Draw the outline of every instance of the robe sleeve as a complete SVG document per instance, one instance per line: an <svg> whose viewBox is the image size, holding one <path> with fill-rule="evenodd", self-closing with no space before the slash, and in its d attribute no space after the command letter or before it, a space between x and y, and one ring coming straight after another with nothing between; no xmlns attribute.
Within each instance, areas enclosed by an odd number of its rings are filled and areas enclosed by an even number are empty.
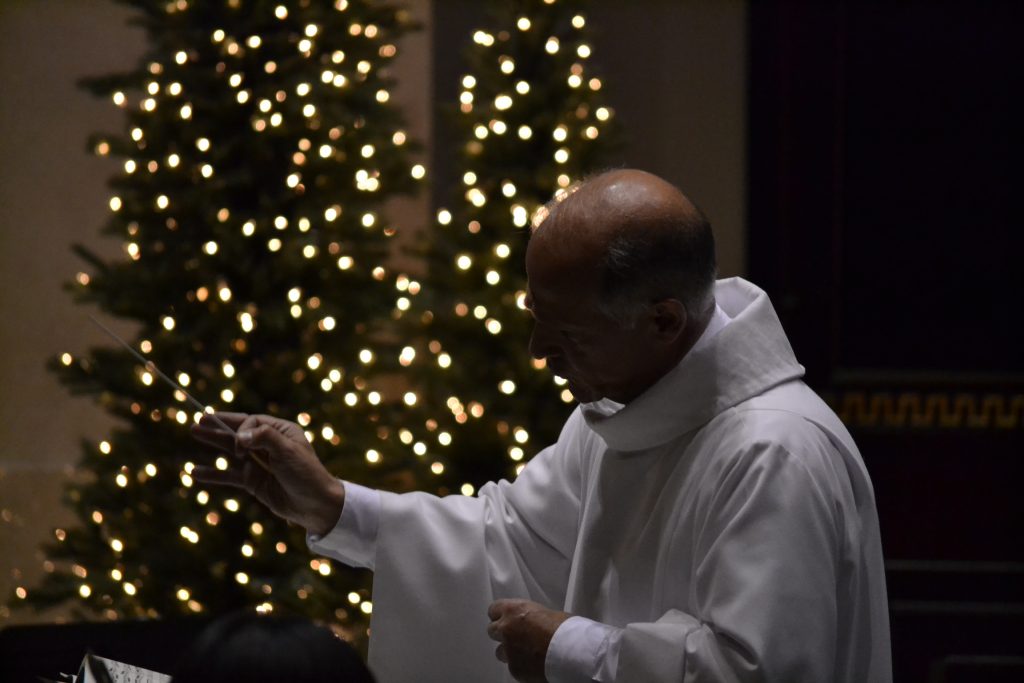
<svg viewBox="0 0 1024 683"><path fill-rule="evenodd" d="M568 421L557 443L535 456L513 484L505 481L484 485L475 498L458 495L441 498L422 493L394 494L382 492L374 581L374 613L371 625L370 663L379 679L390 683L438 681L505 681L507 668L494 657L495 643L486 635L487 609L492 600L510 597L525 598L556 607L563 604L580 512L581 468L578 443L582 422L578 410Z"/></svg>
<svg viewBox="0 0 1024 683"><path fill-rule="evenodd" d="M757 441L722 459L725 463L698 508L698 530L694 542L695 583L689 587L694 615L671 609L654 622L627 624L621 639L616 682L669 683L781 681L795 683L833 680L837 633L836 585L841 563L842 514L852 497L849 483L835 465L840 456L822 433L816 430L796 454L788 444Z"/></svg>

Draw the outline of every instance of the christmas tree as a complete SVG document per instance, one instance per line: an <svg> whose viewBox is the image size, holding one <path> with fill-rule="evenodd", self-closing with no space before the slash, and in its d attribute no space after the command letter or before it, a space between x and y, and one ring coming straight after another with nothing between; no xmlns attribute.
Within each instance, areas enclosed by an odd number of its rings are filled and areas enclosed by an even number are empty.
<svg viewBox="0 0 1024 683"><path fill-rule="evenodd" d="M389 238L397 231L380 210L385 199L413 191L424 169L411 163L406 133L390 97L389 63L396 55L396 41L412 27L405 11L386 1L126 0L147 32L149 52L135 69L84 84L124 110L125 130L89 141L96 154L123 159L123 171L111 180L110 218L103 231L124 243L123 258L106 260L78 247L89 268L70 285L79 300L138 327L130 344L190 392L219 410L270 413L299 422L331 471L370 484L385 484L375 464L390 434L378 425L389 374L400 368L396 336L386 329L396 309L396 276L388 270ZM333 621L359 635L370 610L366 576L308 554L302 529L290 528L238 490L201 488L188 474L200 455L187 427L199 414L182 392L169 388L128 352L111 345L53 359L53 367L70 391L93 396L121 425L99 443L84 443L79 469L90 479L67 490L66 499L82 521L74 528L56 530L43 583L16 596L37 608L70 601L78 615L147 616L218 612L246 606L268 611L278 607Z"/></svg>
<svg viewBox="0 0 1024 683"><path fill-rule="evenodd" d="M490 3L489 27L474 31L455 119L460 134L459 163L461 184L454 207L438 211L433 240L425 252L429 275L419 296L410 300L407 335L422 342L402 358L417 389L411 397L423 411L405 415L400 437L420 461L409 478L412 482L434 475L435 492L472 494L484 482L514 475L532 453L553 442L574 401L563 380L529 357L527 346L532 321L523 307L526 287L524 259L531 224L554 194L564 192L587 172L596 170L611 145L612 110L602 102L602 84L587 65L592 53L582 3L564 0L522 0Z"/></svg>

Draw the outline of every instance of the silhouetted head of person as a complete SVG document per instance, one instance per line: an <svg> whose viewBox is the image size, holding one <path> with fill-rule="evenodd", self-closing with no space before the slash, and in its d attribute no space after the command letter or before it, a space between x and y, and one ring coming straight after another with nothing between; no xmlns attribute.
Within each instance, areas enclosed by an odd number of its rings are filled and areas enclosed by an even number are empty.
<svg viewBox="0 0 1024 683"><path fill-rule="evenodd" d="M300 617L262 616L250 613L239 613L220 618L207 627L179 660L172 683L227 683L237 681L241 683L319 683L331 681L339 683L374 683L374 679L356 651L348 644L327 628Z"/></svg>

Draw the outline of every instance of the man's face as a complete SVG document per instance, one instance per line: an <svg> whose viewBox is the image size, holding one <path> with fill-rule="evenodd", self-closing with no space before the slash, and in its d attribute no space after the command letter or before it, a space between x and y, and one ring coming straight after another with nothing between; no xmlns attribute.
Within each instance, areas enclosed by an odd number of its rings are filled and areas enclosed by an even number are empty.
<svg viewBox="0 0 1024 683"><path fill-rule="evenodd" d="M586 402L606 398L625 403L636 397L660 376L663 353L651 334L651 327L642 317L631 330L598 311L595 300L599 292L599 279L597 269L587 265L584 258L554 255L541 244L534 246L539 240L530 244L527 251L528 290L526 304L535 319L529 349L534 358L544 359L552 372L568 381L568 388L579 401Z"/></svg>

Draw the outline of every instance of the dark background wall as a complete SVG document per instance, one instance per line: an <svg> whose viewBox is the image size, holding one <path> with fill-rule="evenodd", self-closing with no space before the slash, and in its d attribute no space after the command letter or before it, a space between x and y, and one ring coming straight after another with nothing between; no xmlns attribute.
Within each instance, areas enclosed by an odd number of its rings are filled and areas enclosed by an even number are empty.
<svg viewBox="0 0 1024 683"><path fill-rule="evenodd" d="M1024 681L1024 503L1019 491L1024 471L1024 331L1020 319L1024 274L1020 261L1024 245L1019 206L1024 108L1018 81L1024 54L1018 31L1024 23L1024 4L1005 2L822 2L751 4L749 265L753 277L771 293L811 384L830 399L856 437L874 481L881 520L890 594L896 681Z"/></svg>

